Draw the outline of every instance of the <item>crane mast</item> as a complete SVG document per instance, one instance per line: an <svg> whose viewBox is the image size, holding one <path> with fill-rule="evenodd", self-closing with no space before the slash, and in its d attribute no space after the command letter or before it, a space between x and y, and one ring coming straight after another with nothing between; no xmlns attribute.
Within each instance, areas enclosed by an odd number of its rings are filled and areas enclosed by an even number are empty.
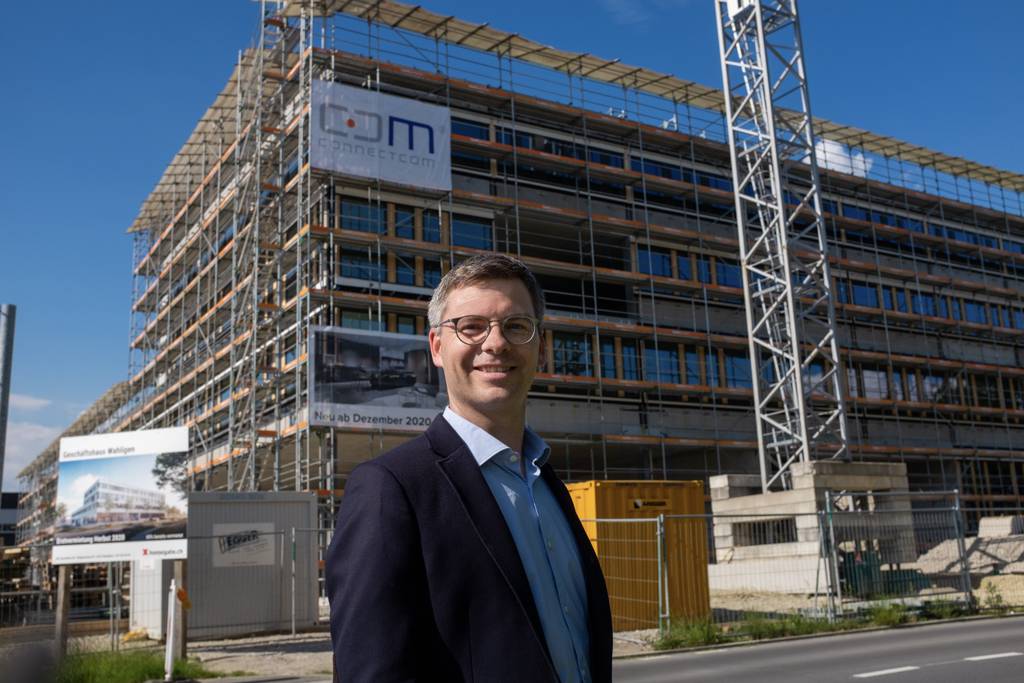
<svg viewBox="0 0 1024 683"><path fill-rule="evenodd" d="M727 134L731 157L762 484L763 492L790 487L789 467L794 463L826 458L849 458L833 294L808 91L796 0L715 0L725 105Z"/></svg>

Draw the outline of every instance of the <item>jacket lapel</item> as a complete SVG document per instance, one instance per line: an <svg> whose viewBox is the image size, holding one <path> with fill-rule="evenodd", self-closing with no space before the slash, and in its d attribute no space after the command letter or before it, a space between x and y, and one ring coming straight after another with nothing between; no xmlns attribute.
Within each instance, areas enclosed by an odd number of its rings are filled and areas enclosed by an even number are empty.
<svg viewBox="0 0 1024 683"><path fill-rule="evenodd" d="M538 641L549 661L550 659L537 608L517 548L499 507L468 447L440 415L433 422L426 435L432 447L441 458L436 463L455 491L479 537L528 617Z"/></svg>

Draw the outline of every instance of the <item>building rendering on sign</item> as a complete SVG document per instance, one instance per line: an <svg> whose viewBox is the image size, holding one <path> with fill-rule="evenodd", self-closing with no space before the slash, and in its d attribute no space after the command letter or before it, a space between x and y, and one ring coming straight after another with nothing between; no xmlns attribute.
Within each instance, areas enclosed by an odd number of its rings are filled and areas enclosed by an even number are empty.
<svg viewBox="0 0 1024 683"><path fill-rule="evenodd" d="M411 356L388 363L367 345L346 347L345 330L424 336L429 294L453 262L490 249L519 256L537 273L549 303L543 326L546 360L530 396L529 421L552 446L551 463L565 479L703 479L719 473L757 473L758 463L734 201L720 90L607 59L550 48L515 35L393 1L268 4L257 49L248 50L130 225L135 245L131 396L115 430L187 425L193 431L188 473L195 490L316 490L322 503L321 526L331 526L335 504L353 466L409 438L428 421L403 423L424 409L438 410L436 378ZM848 126L815 121L852 458L906 463L912 490L962 490L967 507L991 509L1024 503L1024 177ZM378 396L389 396L387 418L341 420ZM793 193L809 179L804 166L794 162L784 169ZM311 411L320 396L332 407Z"/></svg>
<svg viewBox="0 0 1024 683"><path fill-rule="evenodd" d="M82 505L70 514L70 526L79 527L100 524L115 524L162 518L165 513L165 496L162 492L130 487L101 479L94 482L84 493Z"/></svg>

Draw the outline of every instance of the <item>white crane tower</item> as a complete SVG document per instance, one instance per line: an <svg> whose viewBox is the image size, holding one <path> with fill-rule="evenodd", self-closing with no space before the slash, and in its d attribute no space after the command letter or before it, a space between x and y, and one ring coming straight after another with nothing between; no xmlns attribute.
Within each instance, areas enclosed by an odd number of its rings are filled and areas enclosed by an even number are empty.
<svg viewBox="0 0 1024 683"><path fill-rule="evenodd" d="M715 0L729 147L731 156L763 492L790 486L788 470L793 463L826 458L848 458L848 443L837 341L833 293L809 99L796 0Z"/></svg>

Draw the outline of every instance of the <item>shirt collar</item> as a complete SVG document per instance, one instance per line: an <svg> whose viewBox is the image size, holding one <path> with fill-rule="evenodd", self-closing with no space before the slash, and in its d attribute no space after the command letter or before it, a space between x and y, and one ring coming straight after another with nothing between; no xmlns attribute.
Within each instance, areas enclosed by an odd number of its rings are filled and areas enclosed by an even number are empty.
<svg viewBox="0 0 1024 683"><path fill-rule="evenodd" d="M443 413L444 418L466 444L478 465L482 466L495 456L503 452L512 450L509 446L496 438L485 430L459 415L448 406ZM528 426L524 429L523 454L527 461L535 460L538 467L543 466L549 457L550 449L543 439Z"/></svg>

